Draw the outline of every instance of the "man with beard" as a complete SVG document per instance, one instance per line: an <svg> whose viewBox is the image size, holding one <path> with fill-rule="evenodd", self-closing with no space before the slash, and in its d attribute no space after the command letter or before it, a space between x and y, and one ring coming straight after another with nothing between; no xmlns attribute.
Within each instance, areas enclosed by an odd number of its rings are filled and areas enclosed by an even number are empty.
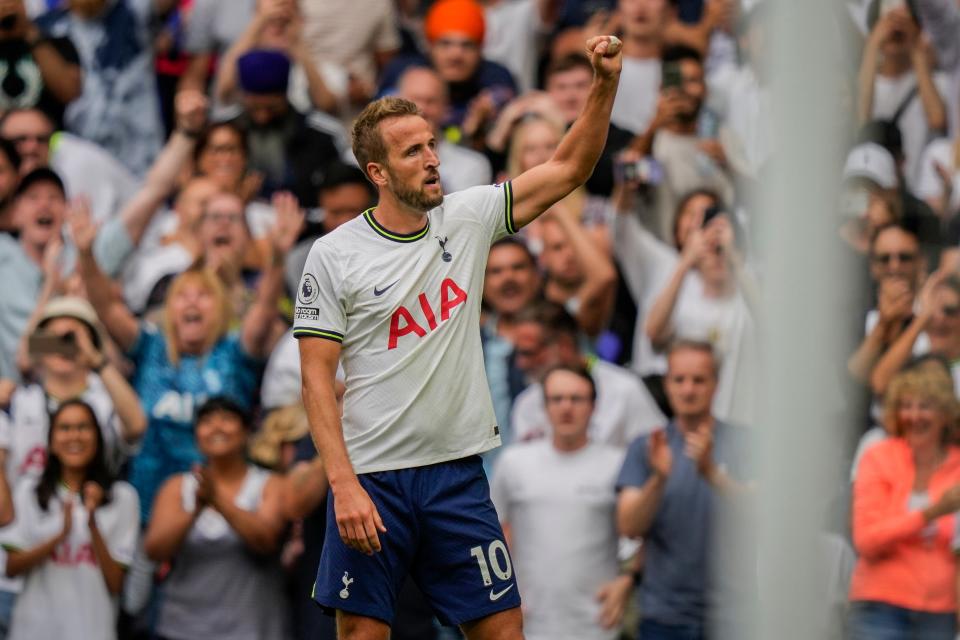
<svg viewBox="0 0 960 640"><path fill-rule="evenodd" d="M678 46L665 50L662 57L663 77L661 92L654 117L644 133L631 143L632 150L650 159L661 171L653 170L647 176L641 168L636 171L653 191L656 205L646 210L655 217L643 221L662 241L671 241L674 214L681 200L686 194L699 189L708 189L719 194L725 202L733 202L734 187L725 167L725 159L717 141L700 137L699 124L707 93L701 56L694 49ZM622 167L627 174L631 167Z"/></svg>
<svg viewBox="0 0 960 640"><path fill-rule="evenodd" d="M504 441L510 442L513 438L509 430L513 401L527 385L524 373L516 364L514 350L515 316L534 302L541 295L541 280L534 255L522 241L514 237L506 237L494 243L490 250L485 271L483 294L484 312L482 317L481 330L485 371L498 424L506 431L502 435ZM495 449L485 455L488 464L492 463L500 449Z"/></svg>
<svg viewBox="0 0 960 640"><path fill-rule="evenodd" d="M481 289L490 244L521 229L587 179L603 148L621 67L620 40L603 35L586 42L595 72L593 89L581 119L575 123L550 160L501 185L475 187L446 197L441 190L435 131L410 101L389 97L369 105L354 124L354 154L379 192L379 204L313 244L298 290L294 335L300 339L303 399L331 489L327 533L313 597L322 606L335 611L341 639L388 639L398 587L411 574L442 622L460 626L470 640L521 640L522 615L510 558L478 454L500 445L500 434L484 375L479 327ZM338 362L343 364L346 388L342 415L337 409L334 386Z"/></svg>
<svg viewBox="0 0 960 640"><path fill-rule="evenodd" d="M245 54L237 60L238 80L242 94L241 99L243 112L231 122L247 133L249 148L249 168L263 174L264 178L260 196L270 196L274 191L289 190L303 203L312 202L324 179L326 167L341 156L330 120L316 112L307 115L299 112L290 104L287 95L291 63L289 58L280 51L256 49Z"/></svg>

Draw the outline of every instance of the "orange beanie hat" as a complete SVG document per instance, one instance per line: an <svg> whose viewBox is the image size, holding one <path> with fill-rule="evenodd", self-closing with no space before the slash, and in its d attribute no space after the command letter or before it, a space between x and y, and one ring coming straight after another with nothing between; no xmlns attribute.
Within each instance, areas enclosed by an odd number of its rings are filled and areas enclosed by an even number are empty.
<svg viewBox="0 0 960 640"><path fill-rule="evenodd" d="M428 39L431 43L447 33L455 32L465 34L478 43L483 43L485 28L483 8L474 0L438 0L429 10L425 19L425 32Z"/></svg>

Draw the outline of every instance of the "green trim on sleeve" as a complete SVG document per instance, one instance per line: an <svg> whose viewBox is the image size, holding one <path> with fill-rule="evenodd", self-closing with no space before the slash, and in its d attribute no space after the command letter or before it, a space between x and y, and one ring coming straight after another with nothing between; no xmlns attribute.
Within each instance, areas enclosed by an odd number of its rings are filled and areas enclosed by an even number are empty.
<svg viewBox="0 0 960 640"><path fill-rule="evenodd" d="M515 234L518 231L516 227L513 215L513 204L512 181L507 181L503 183L505 199L505 227L509 235Z"/></svg>
<svg viewBox="0 0 960 640"><path fill-rule="evenodd" d="M324 330L309 328L298 328L294 327L293 334L295 338L312 337L317 337L322 338L340 343L342 343L344 337L341 333L329 330Z"/></svg>

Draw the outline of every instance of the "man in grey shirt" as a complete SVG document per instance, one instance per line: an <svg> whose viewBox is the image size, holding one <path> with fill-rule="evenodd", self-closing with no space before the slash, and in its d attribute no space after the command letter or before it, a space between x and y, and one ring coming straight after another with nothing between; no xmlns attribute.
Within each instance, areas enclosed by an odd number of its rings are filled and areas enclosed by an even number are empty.
<svg viewBox="0 0 960 640"><path fill-rule="evenodd" d="M705 343L679 342L669 351L665 390L675 417L666 428L639 438L631 444L617 482L618 496L617 517L620 534L632 537L644 537L645 564L640 590L640 604L643 617L640 627L640 638L696 640L707 638L718 590L714 548L718 531L716 515L730 500L747 489L735 479L743 468L738 429L717 421L711 414L712 398L717 385L718 364L709 345Z"/></svg>

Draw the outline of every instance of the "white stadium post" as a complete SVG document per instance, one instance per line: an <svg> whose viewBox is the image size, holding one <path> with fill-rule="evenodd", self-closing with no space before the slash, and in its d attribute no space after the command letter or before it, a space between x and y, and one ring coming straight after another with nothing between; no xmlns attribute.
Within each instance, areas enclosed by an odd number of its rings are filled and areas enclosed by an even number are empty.
<svg viewBox="0 0 960 640"><path fill-rule="evenodd" d="M837 207L842 148L854 133L842 128L841 114L854 107L843 102L840 81L853 62L841 49L843 4L832 0L758 0L772 8L760 64L766 64L773 99L766 106L772 122L773 163L759 176L760 194L753 194L753 224L762 284L759 314L762 340L760 387L738 391L753 398L760 417L754 428L753 452L757 483L755 523L741 516L731 537L741 545L735 554L719 553L741 559L732 578L742 583L758 582L760 599L738 611L739 630L722 637L791 640L834 637L835 630L826 630L828 581L823 537L832 504L845 488L843 457L855 427L844 413L845 363L853 348L844 342L844 328L850 324L838 302L850 297L853 266L842 262L837 235L839 223Z"/></svg>

